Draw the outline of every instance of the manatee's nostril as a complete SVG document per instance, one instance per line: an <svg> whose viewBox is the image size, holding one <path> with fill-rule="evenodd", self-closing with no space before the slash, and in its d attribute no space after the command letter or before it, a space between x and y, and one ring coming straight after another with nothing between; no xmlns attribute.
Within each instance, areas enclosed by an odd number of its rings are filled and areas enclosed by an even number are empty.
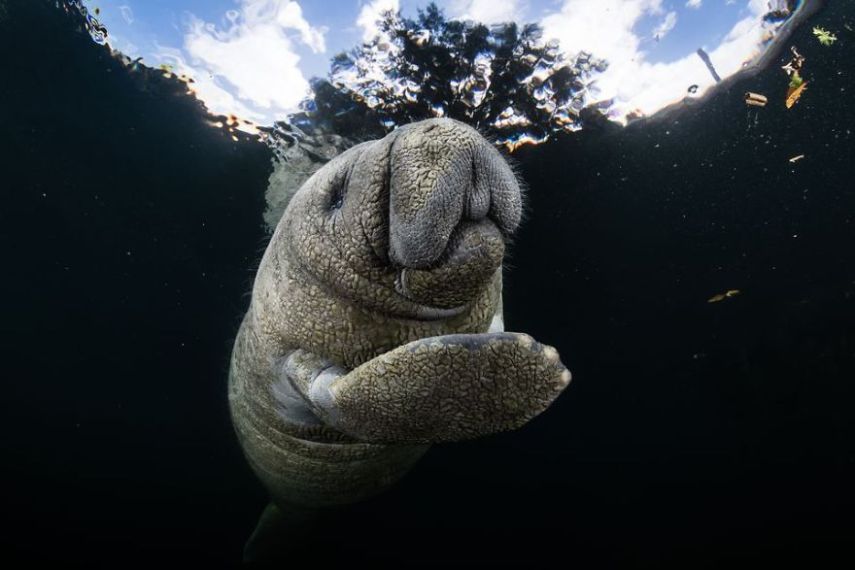
<svg viewBox="0 0 855 570"><path fill-rule="evenodd" d="M350 183L350 179L353 171L353 165L346 173L343 179L339 181L330 194L329 209L331 211L339 210L342 206Z"/></svg>
<svg viewBox="0 0 855 570"><path fill-rule="evenodd" d="M471 162L471 176L469 192L470 196L468 201L466 211L466 217L472 220L476 220L477 213L474 207L475 194L477 191L478 185L477 167L474 155Z"/></svg>
<svg viewBox="0 0 855 570"><path fill-rule="evenodd" d="M342 207L344 198L345 192L344 186L342 185L333 192L330 198L329 209L332 211L338 210Z"/></svg>
<svg viewBox="0 0 855 570"><path fill-rule="evenodd" d="M479 157L477 153L472 154L470 166L471 171L469 185L465 201L465 207L464 218L473 221L479 221L487 217L490 206L490 191L488 185L488 181L484 175L483 166L479 166Z"/></svg>

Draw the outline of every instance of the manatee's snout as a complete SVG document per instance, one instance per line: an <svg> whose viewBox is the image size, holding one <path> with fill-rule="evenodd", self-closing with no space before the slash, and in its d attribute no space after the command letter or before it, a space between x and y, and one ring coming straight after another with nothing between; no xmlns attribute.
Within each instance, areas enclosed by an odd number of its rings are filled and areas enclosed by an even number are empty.
<svg viewBox="0 0 855 570"><path fill-rule="evenodd" d="M434 119L413 124L399 130L390 150L389 259L403 270L399 290L412 300L438 307L454 307L471 300L491 277L502 262L505 241L517 228L521 215L521 193L515 175L500 153L474 129L462 123L448 119Z"/></svg>
<svg viewBox="0 0 855 570"><path fill-rule="evenodd" d="M463 222L480 222L486 219L496 226L501 234L509 236L515 231L520 221L521 209L520 189L513 172L497 150L474 129L460 122L448 119L433 119L401 127L391 148L390 175L390 260L399 265L412 268L424 268L432 266L440 259L457 227Z"/></svg>

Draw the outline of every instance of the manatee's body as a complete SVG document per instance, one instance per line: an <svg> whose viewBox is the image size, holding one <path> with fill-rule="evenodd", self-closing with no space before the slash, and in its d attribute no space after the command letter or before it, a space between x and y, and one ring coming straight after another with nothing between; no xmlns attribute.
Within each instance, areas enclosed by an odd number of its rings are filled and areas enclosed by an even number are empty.
<svg viewBox="0 0 855 570"><path fill-rule="evenodd" d="M360 144L331 161L307 181L291 201L275 231L257 272L250 307L240 327L232 356L229 395L233 421L249 462L278 505L326 506L354 502L378 492L402 476L433 442L457 440L517 427L547 407L571 379L555 351L522 334L501 332L501 267L505 242L519 224L522 197L513 174L497 151L469 127L450 120L430 120L400 128L381 140Z"/></svg>

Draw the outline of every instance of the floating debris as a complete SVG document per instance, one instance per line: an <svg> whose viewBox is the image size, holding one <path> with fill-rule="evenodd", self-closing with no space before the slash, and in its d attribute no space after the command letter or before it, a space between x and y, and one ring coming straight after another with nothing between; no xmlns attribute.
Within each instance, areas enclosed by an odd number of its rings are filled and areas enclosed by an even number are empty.
<svg viewBox="0 0 855 570"><path fill-rule="evenodd" d="M781 68L789 75L790 80L785 103L788 109L792 107L799 99L807 86L807 82L802 77L800 73L804 63L805 59L797 50L795 46L791 46L791 51L793 56L789 62Z"/></svg>
<svg viewBox="0 0 855 570"><path fill-rule="evenodd" d="M798 71L793 71L791 75L791 79L789 85L789 89L795 89L801 86L804 82L804 80L801 76Z"/></svg>
<svg viewBox="0 0 855 570"><path fill-rule="evenodd" d="M803 82L794 88L791 86L787 93L786 103L786 108L792 108L794 104L798 101L807 86L807 82Z"/></svg>
<svg viewBox="0 0 855 570"><path fill-rule="evenodd" d="M797 50L795 46L791 46L791 52L793 55L789 62L785 65L781 68L790 76L800 71L804 63L805 59Z"/></svg>
<svg viewBox="0 0 855 570"><path fill-rule="evenodd" d="M820 27L814 27L812 31L822 45L829 46L833 44L838 38L831 32Z"/></svg>
<svg viewBox="0 0 855 570"><path fill-rule="evenodd" d="M694 94L698 92L699 86L696 84L692 84L694 85L689 86L688 91L689 94Z"/></svg>
<svg viewBox="0 0 855 570"><path fill-rule="evenodd" d="M750 106L754 106L763 107L767 104L768 100L766 96L759 94L751 92L746 92L744 98L746 104Z"/></svg>
<svg viewBox="0 0 855 570"><path fill-rule="evenodd" d="M806 156L803 154L799 154L789 159L790 164L791 163L794 163L804 158Z"/></svg>
<svg viewBox="0 0 855 570"><path fill-rule="evenodd" d="M717 83L721 82L721 78L715 69L709 56L702 48L698 48L696 52L705 64L713 78Z"/></svg>
<svg viewBox="0 0 855 570"><path fill-rule="evenodd" d="M707 303L714 303L722 301L728 298L731 298L740 294L742 292L737 289L733 289L727 291L723 293L717 294L707 300Z"/></svg>

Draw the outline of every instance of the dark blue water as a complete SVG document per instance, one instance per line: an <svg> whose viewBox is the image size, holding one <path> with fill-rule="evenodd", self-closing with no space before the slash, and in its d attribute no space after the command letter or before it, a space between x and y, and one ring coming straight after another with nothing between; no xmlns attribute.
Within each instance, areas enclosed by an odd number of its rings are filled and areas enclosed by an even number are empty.
<svg viewBox="0 0 855 570"><path fill-rule="evenodd" d="M529 188L529 215L511 253L505 300L506 325L557 347L574 375L573 384L552 408L519 432L434 449L400 485L377 499L328 516L317 533L285 547L294 558L317 557L352 563L532 565L731 567L799 562L814 567L852 558L855 466L855 230L853 70L855 11L850 3L831 2L789 39L807 58L809 89L793 110L783 107L785 51L765 70L721 90L708 101L651 123L588 130L514 153ZM4 269L0 278L2 378L2 559L84 563L91 566L235 565L267 499L242 456L229 422L225 391L229 351L266 238L262 224L263 196L271 166L269 149L248 138L237 141L207 125L203 107L155 71L130 73L49 2L3 1L8 17L0 21L0 239ZM821 47L809 31L813 24L840 31L834 48ZM769 95L769 106L749 113L741 97L748 90ZM716 304L707 300L732 288L741 293Z"/></svg>

